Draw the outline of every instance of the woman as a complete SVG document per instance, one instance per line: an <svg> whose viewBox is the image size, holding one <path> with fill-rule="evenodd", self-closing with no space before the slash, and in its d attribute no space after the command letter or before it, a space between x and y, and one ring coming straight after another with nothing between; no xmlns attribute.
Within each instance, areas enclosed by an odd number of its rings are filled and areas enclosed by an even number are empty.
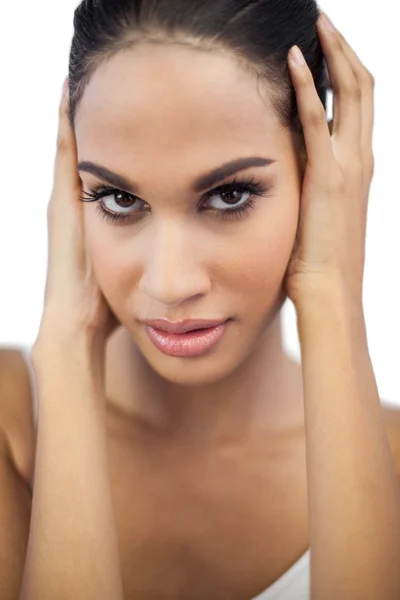
<svg viewBox="0 0 400 600"><path fill-rule="evenodd" d="M362 308L362 284L367 202L372 173L373 79L343 37L320 18L315 0L285 2L84 0L76 11L68 90L62 101L53 194L49 206L49 261L44 314L32 355L39 405L32 511L20 598L129 599L288 599L375 598L391 600L400 596L400 492L368 352ZM301 368L287 356L282 348L280 312L287 297L295 304L302 355ZM331 133L324 113L327 83L324 55L335 94L335 113Z"/></svg>

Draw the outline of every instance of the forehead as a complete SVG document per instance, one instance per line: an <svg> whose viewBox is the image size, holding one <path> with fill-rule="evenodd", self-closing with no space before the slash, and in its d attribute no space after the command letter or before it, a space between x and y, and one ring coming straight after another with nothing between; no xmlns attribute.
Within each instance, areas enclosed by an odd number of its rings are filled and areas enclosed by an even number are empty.
<svg viewBox="0 0 400 600"><path fill-rule="evenodd" d="M142 44L137 47L120 53L100 66L87 86L76 115L76 131L79 160L97 160L110 164L125 158L129 160L162 159L164 164L178 155L194 161L206 151L208 156L228 155L231 148L232 156L266 150L273 146L275 151L282 140L282 130L265 91L261 93L256 78L244 70L236 60L228 54L204 51L172 44L164 45Z"/></svg>

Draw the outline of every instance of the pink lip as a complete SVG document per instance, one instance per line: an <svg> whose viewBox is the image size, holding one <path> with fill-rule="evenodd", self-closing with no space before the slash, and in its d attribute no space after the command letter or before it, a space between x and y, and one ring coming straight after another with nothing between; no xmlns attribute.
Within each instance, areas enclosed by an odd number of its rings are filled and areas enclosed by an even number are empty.
<svg viewBox="0 0 400 600"><path fill-rule="evenodd" d="M170 356L183 357L199 356L211 349L223 336L226 328L227 322L202 330L189 331L186 333L172 333L149 326L145 327L147 333L154 344L160 351Z"/></svg>
<svg viewBox="0 0 400 600"><path fill-rule="evenodd" d="M175 333L179 334L198 329L208 329L219 325L226 321L222 320L187 319L177 322L172 322L165 319L148 319L142 321L142 323L156 329L171 333Z"/></svg>

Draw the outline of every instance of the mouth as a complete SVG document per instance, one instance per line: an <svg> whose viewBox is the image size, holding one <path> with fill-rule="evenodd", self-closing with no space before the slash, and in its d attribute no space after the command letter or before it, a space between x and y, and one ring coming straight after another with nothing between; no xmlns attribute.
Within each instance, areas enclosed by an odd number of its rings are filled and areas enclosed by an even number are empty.
<svg viewBox="0 0 400 600"><path fill-rule="evenodd" d="M163 332L181 334L193 331L199 331L216 327L225 323L228 319L211 320L199 319L188 319L178 322L172 322L165 319L150 319L142 321L143 324Z"/></svg>
<svg viewBox="0 0 400 600"><path fill-rule="evenodd" d="M223 338L229 320L210 327L199 327L192 329L186 329L186 331L179 333L167 331L151 326L146 326L145 329L150 339L157 348L162 352L170 356L181 357L191 357L203 355L209 351Z"/></svg>

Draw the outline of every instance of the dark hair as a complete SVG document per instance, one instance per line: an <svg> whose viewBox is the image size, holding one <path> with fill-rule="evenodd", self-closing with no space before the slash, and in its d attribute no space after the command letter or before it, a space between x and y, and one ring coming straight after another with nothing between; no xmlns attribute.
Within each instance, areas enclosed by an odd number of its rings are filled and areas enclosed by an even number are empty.
<svg viewBox="0 0 400 600"><path fill-rule="evenodd" d="M269 95L281 124L295 133L302 133L295 94L287 63L287 56L291 47L296 44L301 48L313 76L317 92L326 110L327 82L326 65L316 27L319 11L316 0L83 0L74 12L74 35L71 48L69 70L70 96L70 120L73 128L77 109L86 87L99 65L118 53L144 41L154 43L166 43L170 42L198 47L208 50L221 49L231 52L243 66L261 80L267 80Z"/></svg>

